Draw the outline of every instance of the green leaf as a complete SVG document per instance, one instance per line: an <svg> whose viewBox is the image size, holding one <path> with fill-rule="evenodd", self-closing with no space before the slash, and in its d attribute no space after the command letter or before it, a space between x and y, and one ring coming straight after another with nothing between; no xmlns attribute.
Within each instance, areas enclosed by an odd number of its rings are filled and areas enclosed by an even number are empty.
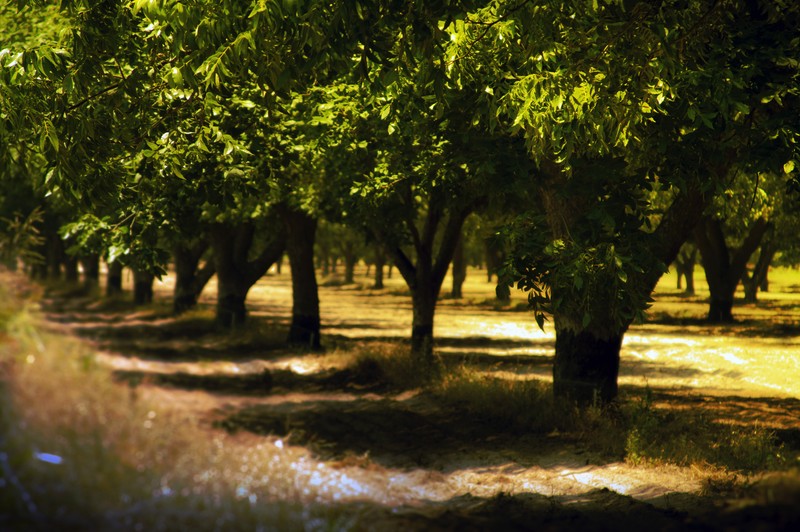
<svg viewBox="0 0 800 532"><path fill-rule="evenodd" d="M784 162L783 169L784 173L789 174L793 172L795 168L795 162L794 160L790 160L785 163Z"/></svg>

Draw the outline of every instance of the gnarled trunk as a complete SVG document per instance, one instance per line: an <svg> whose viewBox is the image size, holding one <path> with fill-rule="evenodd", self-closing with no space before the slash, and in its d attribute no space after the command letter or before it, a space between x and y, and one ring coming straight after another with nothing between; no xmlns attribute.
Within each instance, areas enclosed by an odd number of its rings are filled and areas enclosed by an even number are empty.
<svg viewBox="0 0 800 532"><path fill-rule="evenodd" d="M281 212L289 235L287 247L292 278L292 296L293 300L292 319L287 341L294 344L305 345L317 350L321 345L321 323L319 309L318 287L314 265L314 246L317 224L317 220L305 212L285 207Z"/></svg>

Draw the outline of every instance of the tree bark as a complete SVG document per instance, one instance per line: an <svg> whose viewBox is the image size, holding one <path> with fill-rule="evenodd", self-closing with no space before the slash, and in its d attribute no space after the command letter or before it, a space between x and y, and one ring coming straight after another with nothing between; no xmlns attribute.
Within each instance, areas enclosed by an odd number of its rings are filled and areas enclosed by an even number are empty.
<svg viewBox="0 0 800 532"><path fill-rule="evenodd" d="M209 234L214 258L214 267L217 275L218 287L216 321L222 328L231 328L244 324L247 318L246 299L249 290L280 257L286 247L286 234L281 224L273 238L257 258L251 259L249 257L254 238L255 228L251 223L246 222L237 226L218 224L212 226Z"/></svg>
<svg viewBox="0 0 800 532"><path fill-rule="evenodd" d="M209 247L209 241L204 239L190 246L182 244L176 244L173 248L173 257L175 269L175 282L173 300L173 310L175 314L179 314L195 307L202 291L215 272L214 259L207 260L203 267L198 270L200 260Z"/></svg>
<svg viewBox="0 0 800 532"><path fill-rule="evenodd" d="M621 344L630 323L614 323L601 316L592 316L592 324L596 321L599 325L588 328L576 328L576 323L581 323L581 317L554 315L556 333L555 357L553 370L554 394L560 403L576 403L582 406L611 403L616 397ZM646 249L649 254L663 264L673 263L680 249L698 223L710 199L702 180L697 179L679 193L665 213L656 229L647 236ZM570 221L568 217L576 212L575 206L559 205L555 195L547 205L551 229L555 238L561 238L575 220ZM628 282L636 284L650 294L663 274L660 269L647 265L640 273L629 275ZM568 210L563 217L559 211L562 206Z"/></svg>
<svg viewBox="0 0 800 532"><path fill-rule="evenodd" d="M89 291L96 289L99 285L99 255L94 254L92 255L84 256L79 259L83 270L84 287Z"/></svg>
<svg viewBox="0 0 800 532"><path fill-rule="evenodd" d="M382 249L379 248L375 250L375 264L374 283L373 288L378 289L384 289L384 272L383 272L386 261L386 255Z"/></svg>
<svg viewBox="0 0 800 532"><path fill-rule="evenodd" d="M321 323L319 305L318 287L314 265L314 246L317 224L317 220L305 212L290 208L283 208L281 211L288 235L287 253L289 258L292 280L292 296L293 300L292 319L287 340L289 343L307 346L317 350L321 345Z"/></svg>
<svg viewBox="0 0 800 532"><path fill-rule="evenodd" d="M621 344L624 331L605 338L599 337L587 330L576 332L568 329L564 330L557 330L553 370L554 396L563 401L576 404L581 407L608 404L616 398L618 390L617 382L619 370Z"/></svg>
<svg viewBox="0 0 800 532"><path fill-rule="evenodd" d="M111 297L122 293L122 282L123 266L121 262L117 260L107 264L106 292L106 296Z"/></svg>
<svg viewBox="0 0 800 532"><path fill-rule="evenodd" d="M48 273L49 278L57 280L61 279L62 275L62 264L64 263L65 255L65 251L63 241L56 232L48 235L48 251L47 255Z"/></svg>
<svg viewBox="0 0 800 532"><path fill-rule="evenodd" d="M681 251L675 261L675 266L677 274L677 288L681 290L682 286L681 282L683 278L686 280L686 286L684 293L691 295L695 294L694 276L693 275L697 259L697 247L692 247L691 251Z"/></svg>
<svg viewBox="0 0 800 532"><path fill-rule="evenodd" d="M462 232L458 237L458 241L455 248L452 263L452 282L451 297L455 299L461 299L463 296L463 285L465 281L467 273L467 264L465 256L464 243L464 236Z"/></svg>
<svg viewBox="0 0 800 532"><path fill-rule="evenodd" d="M433 349L434 343L434 320L437 296L435 288L423 279L417 279L423 282L414 289L412 295L413 311L411 345L412 353L420 370L425 372L430 371L434 361Z"/></svg>
<svg viewBox="0 0 800 532"><path fill-rule="evenodd" d="M353 250L345 248L344 255L345 274L344 283L347 284L354 284L354 272L356 264L358 260L357 254Z"/></svg>
<svg viewBox="0 0 800 532"><path fill-rule="evenodd" d="M777 251L777 247L774 242L772 236L766 241L761 246L760 252L752 273L749 273L746 268L742 278L742 282L745 294L745 301L749 303L753 303L757 301L757 296L758 290L768 291L768 273L770 265Z"/></svg>
<svg viewBox="0 0 800 532"><path fill-rule="evenodd" d="M133 300L135 305L145 305L151 303L153 300L153 289L154 275L149 272L134 269L134 281Z"/></svg>
<svg viewBox="0 0 800 532"><path fill-rule="evenodd" d="M64 257L64 276L65 280L69 283L79 283L79 277L78 258L68 255Z"/></svg>
<svg viewBox="0 0 800 532"><path fill-rule="evenodd" d="M752 254L758 247L763 236L769 228L769 224L763 217L755 221L752 225L740 248L731 252L726 243L721 222L710 218L705 218L695 231L695 240L701 255L710 292L710 302L707 320L712 323L728 323L734 320L732 312L735 290L746 269L747 262Z"/></svg>
<svg viewBox="0 0 800 532"><path fill-rule="evenodd" d="M411 235L415 252L416 264L411 260L402 247L377 228L373 228L377 240L382 243L411 291L413 310L411 342L412 353L421 371L430 371L435 365L433 349L434 339L433 327L436 303L446 274L452 260L460 233L466 218L475 206L468 205L455 209L446 216L441 201L434 198L430 202L421 230L416 225L416 219L410 214L414 211L410 210L404 225ZM436 242L440 243L434 257L434 247ZM441 228L441 239L435 238Z"/></svg>

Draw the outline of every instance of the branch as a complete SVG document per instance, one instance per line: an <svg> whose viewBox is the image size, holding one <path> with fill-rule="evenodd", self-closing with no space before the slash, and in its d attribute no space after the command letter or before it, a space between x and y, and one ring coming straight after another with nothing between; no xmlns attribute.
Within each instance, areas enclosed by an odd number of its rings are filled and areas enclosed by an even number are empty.
<svg viewBox="0 0 800 532"><path fill-rule="evenodd" d="M452 65L456 62L465 58L471 54L472 50L478 43L484 39L492 28L499 23L508 19L513 14L532 2L532 0L524 0L509 10L505 14L490 22L484 22L474 21L467 18L467 22L474 25L481 25L485 26L482 32L475 39L471 41L466 51L462 54L447 62L448 65Z"/></svg>

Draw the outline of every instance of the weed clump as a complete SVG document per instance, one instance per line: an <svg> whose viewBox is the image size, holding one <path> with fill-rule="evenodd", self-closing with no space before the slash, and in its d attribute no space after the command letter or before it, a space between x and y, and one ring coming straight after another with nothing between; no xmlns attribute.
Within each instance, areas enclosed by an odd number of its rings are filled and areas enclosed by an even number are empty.
<svg viewBox="0 0 800 532"><path fill-rule="evenodd" d="M357 383L366 385L370 384L386 386L391 389L402 390L410 390L430 385L441 378L442 370L439 365L429 368L420 368L417 360L407 346L387 343L377 345L361 346L357 348L350 354L351 360L348 367Z"/></svg>
<svg viewBox="0 0 800 532"><path fill-rule="evenodd" d="M669 463L683 466L708 464L722 467L735 471L749 472L776 469L786 465L783 446L777 440L773 432L760 425L746 426L715 421L702 412L690 411L672 411L653 407L652 393L648 389L642 398L625 404L626 427L625 448L626 459L634 464L651 463Z"/></svg>
<svg viewBox="0 0 800 532"><path fill-rule="evenodd" d="M538 380L514 380L496 377L463 367L461 367L444 376L436 385L432 386L431 391L440 403L451 406L499 429L510 430L516 432L551 432L559 422L559 415L552 398L551 386Z"/></svg>

